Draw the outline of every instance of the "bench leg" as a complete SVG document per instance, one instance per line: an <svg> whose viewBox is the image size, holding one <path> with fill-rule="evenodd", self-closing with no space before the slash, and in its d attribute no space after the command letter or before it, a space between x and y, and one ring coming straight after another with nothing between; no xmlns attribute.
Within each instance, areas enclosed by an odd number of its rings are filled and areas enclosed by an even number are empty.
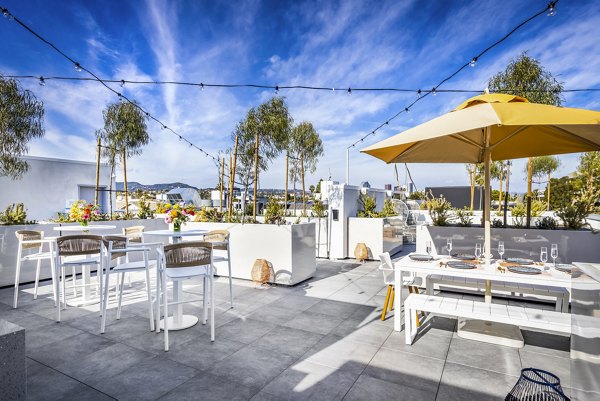
<svg viewBox="0 0 600 401"><path fill-rule="evenodd" d="M406 307L406 303L405 305L405 309L404 314L405 320L405 328L404 326L405 334L405 342L407 345L411 345L413 340L412 335L412 328L411 326L412 318L413 311Z"/></svg>

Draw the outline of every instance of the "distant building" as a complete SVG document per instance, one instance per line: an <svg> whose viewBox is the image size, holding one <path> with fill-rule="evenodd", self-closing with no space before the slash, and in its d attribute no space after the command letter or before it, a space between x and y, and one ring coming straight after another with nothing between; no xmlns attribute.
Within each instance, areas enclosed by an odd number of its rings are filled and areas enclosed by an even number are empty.
<svg viewBox="0 0 600 401"><path fill-rule="evenodd" d="M425 193L429 194L430 190L434 197L439 197L443 195L445 199L449 201L454 208L459 208L470 207L470 193L471 189L470 186L451 186L447 187L425 187ZM483 187L477 186L476 185L474 195L474 210L481 210L483 206L483 197L484 191Z"/></svg>
<svg viewBox="0 0 600 401"><path fill-rule="evenodd" d="M172 204L183 202L185 204L192 204L198 207L201 205L201 199L199 194L197 190L190 188L176 188L171 190L166 194L168 202Z"/></svg>
<svg viewBox="0 0 600 401"><path fill-rule="evenodd" d="M13 180L7 177L0 177L0 208L4 209L9 204L22 202L27 210L27 220L46 220L57 217L57 212L65 212L74 201L81 199L93 204L95 197L96 163L63 159L26 156L22 158L29 163L29 171L19 180ZM100 167L99 191L98 202L100 208L104 213L109 212L109 197L110 167L103 162Z"/></svg>

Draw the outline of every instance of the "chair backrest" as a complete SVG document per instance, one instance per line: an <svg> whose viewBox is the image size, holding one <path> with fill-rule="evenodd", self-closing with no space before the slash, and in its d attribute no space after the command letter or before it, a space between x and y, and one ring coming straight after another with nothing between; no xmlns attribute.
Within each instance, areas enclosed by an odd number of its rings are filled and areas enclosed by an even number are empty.
<svg viewBox="0 0 600 401"><path fill-rule="evenodd" d="M115 252L115 250L127 248L128 242L129 241L128 237L124 236L110 235L102 237L102 241L107 251L110 250L111 254L110 256L112 261L113 260L127 255L125 252ZM112 243L112 247L108 247L110 243Z"/></svg>
<svg viewBox="0 0 600 401"><path fill-rule="evenodd" d="M57 248L59 256L74 256L98 254L101 252L102 237L97 235L90 235L85 234L81 235L76 235L62 236L57 238Z"/></svg>
<svg viewBox="0 0 600 401"><path fill-rule="evenodd" d="M379 269L382 273L384 281L386 285L394 284L394 267L391 260L390 253L386 252L379 255L379 257L382 263L379 267Z"/></svg>
<svg viewBox="0 0 600 401"><path fill-rule="evenodd" d="M145 227L140 225L140 226L123 227L123 235L127 237L129 240L129 242L142 242L142 234L144 231Z"/></svg>
<svg viewBox="0 0 600 401"><path fill-rule="evenodd" d="M164 246L164 250L165 264L166 268L174 268L195 266L210 265L212 261L212 245L210 242L200 241L188 241Z"/></svg>
<svg viewBox="0 0 600 401"><path fill-rule="evenodd" d="M43 231L27 230L16 230L15 234L19 242L24 241L30 241L41 240L43 237ZM27 249L40 248L41 242L37 243L29 243L21 244L22 249Z"/></svg>
<svg viewBox="0 0 600 401"><path fill-rule="evenodd" d="M213 249L222 250L227 250L230 234L228 230L213 230L208 232L208 233L204 235L204 239L206 242L217 243L221 244L213 244Z"/></svg>

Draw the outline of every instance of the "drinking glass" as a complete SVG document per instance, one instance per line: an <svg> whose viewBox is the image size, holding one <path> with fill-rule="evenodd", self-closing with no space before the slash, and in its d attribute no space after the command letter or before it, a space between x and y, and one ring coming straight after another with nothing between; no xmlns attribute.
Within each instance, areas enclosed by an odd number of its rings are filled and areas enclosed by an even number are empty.
<svg viewBox="0 0 600 401"><path fill-rule="evenodd" d="M430 256L432 250L432 246L431 241L427 241L426 244L426 251L428 256Z"/></svg>
<svg viewBox="0 0 600 401"><path fill-rule="evenodd" d="M498 246L498 252L500 256L500 260L502 260L502 255L503 255L505 251L504 247L504 243L503 241L499 241Z"/></svg>
<svg viewBox="0 0 600 401"><path fill-rule="evenodd" d="M479 259L482 255L482 245L481 243L477 243L475 249L475 257Z"/></svg>
<svg viewBox="0 0 600 401"><path fill-rule="evenodd" d="M540 256L540 261L545 264L547 262L548 258L547 247L541 247Z"/></svg>
<svg viewBox="0 0 600 401"><path fill-rule="evenodd" d="M447 249L449 257L452 249L452 239L449 239L448 238L446 247Z"/></svg>
<svg viewBox="0 0 600 401"><path fill-rule="evenodd" d="M553 259L553 263L555 267L556 265L556 259L558 256L558 251L557 244L552 244L551 247L551 256Z"/></svg>

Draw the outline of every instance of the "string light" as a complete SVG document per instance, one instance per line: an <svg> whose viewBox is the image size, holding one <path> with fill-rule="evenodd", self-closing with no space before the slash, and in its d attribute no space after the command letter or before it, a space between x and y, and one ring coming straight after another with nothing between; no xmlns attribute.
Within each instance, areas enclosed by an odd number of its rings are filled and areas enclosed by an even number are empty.
<svg viewBox="0 0 600 401"><path fill-rule="evenodd" d="M405 107L405 112L408 113L410 112L408 111L410 111L408 107L406 109Z"/></svg>
<svg viewBox="0 0 600 401"><path fill-rule="evenodd" d="M11 20L15 19L14 18L10 12L5 8L2 8L2 13L5 18L10 21Z"/></svg>
<svg viewBox="0 0 600 401"><path fill-rule="evenodd" d="M88 69L85 70L92 78L85 78L79 77L80 80L84 80L95 81L99 83L119 97L119 101L126 101L135 107L141 112L145 114L147 118L151 119L161 125L163 129L168 130L173 134L180 136L173 129L169 128L158 119L145 110L138 104L115 90L108 85L107 82L120 82L125 80L117 81L110 81L101 79L100 77ZM18 18L14 17L7 9L1 8L2 12L5 17L9 16L22 27L54 50L74 65L75 69L79 72L84 70L80 63L75 60L61 50L55 45L43 37ZM204 151L204 150L193 144L195 148L204 153L215 161L218 161L218 159Z"/></svg>
<svg viewBox="0 0 600 401"><path fill-rule="evenodd" d="M275 90L275 94L278 94L279 92L279 87L280 86L276 85Z"/></svg>
<svg viewBox="0 0 600 401"><path fill-rule="evenodd" d="M422 93L421 89L418 89L417 92L417 98L419 99L421 97L421 93Z"/></svg>
<svg viewBox="0 0 600 401"><path fill-rule="evenodd" d="M202 92L204 89L204 84L202 83L200 83L200 88Z"/></svg>
<svg viewBox="0 0 600 401"><path fill-rule="evenodd" d="M551 17L555 15L556 13L555 7L556 3L557 2L549 2L547 10L548 8L547 16Z"/></svg>
<svg viewBox="0 0 600 401"><path fill-rule="evenodd" d="M474 57L468 62L459 67L456 71L442 80L430 91L421 96L420 95L420 89L417 93L417 99L413 101L410 105L406 106L386 121L386 123L381 124L372 131L361 138L361 140L373 135L390 121L395 119L408 108L412 107L414 105L431 94L431 95L435 96L437 92L447 92L449 91L439 90L439 87L450 80L473 62L476 61L489 51L503 42L515 32L534 19L545 13L549 15L554 15L556 5L559 0L548 3L547 7L526 19L519 24L501 38L486 48ZM358 143L360 141L356 141L354 144ZM590 90L594 91L597 89L592 89ZM481 93L481 90L476 92ZM353 147L352 145L347 148Z"/></svg>
<svg viewBox="0 0 600 401"><path fill-rule="evenodd" d="M120 82L120 86L123 87L125 86L125 80L122 79Z"/></svg>
<svg viewBox="0 0 600 401"><path fill-rule="evenodd" d="M471 67L475 67L477 62L477 57L472 57L474 58L470 61L469 66Z"/></svg>
<svg viewBox="0 0 600 401"><path fill-rule="evenodd" d="M347 91L348 96L351 96L352 94L352 89L350 88L348 88Z"/></svg>
<svg viewBox="0 0 600 401"><path fill-rule="evenodd" d="M39 79L39 85L41 86L45 86L45 81L43 76L40 76Z"/></svg>

